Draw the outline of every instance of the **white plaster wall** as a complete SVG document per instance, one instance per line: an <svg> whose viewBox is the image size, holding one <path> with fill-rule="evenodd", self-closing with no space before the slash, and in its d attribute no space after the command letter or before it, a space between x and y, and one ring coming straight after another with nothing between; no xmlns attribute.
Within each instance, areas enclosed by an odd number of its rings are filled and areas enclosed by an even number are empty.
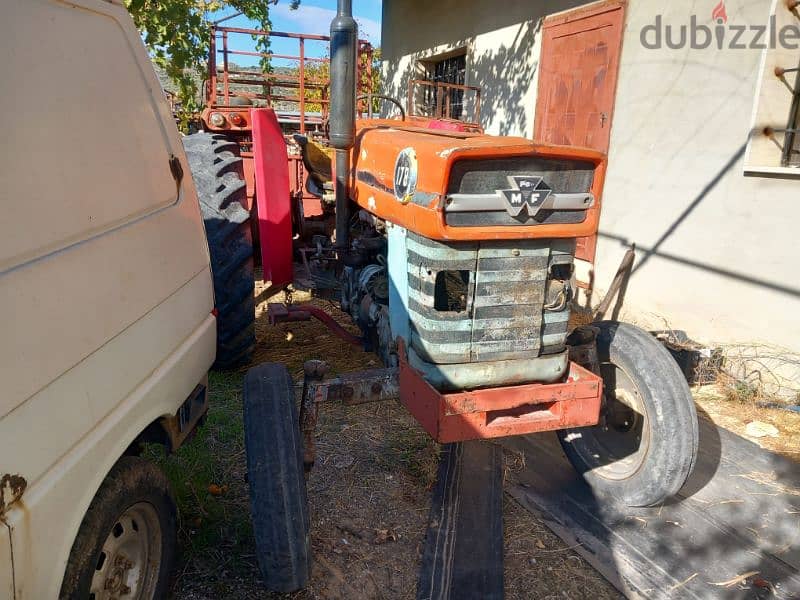
<svg viewBox="0 0 800 600"><path fill-rule="evenodd" d="M385 0L383 6L382 54L384 59L384 90L406 102L408 81L423 74L419 61L445 54L461 48L467 48L466 84L482 87L481 123L489 134L532 136L540 51L539 27L542 17L568 7L582 4L582 0L540 0L536 1L514 0L500 3L445 0L437 2Z"/></svg>
<svg viewBox="0 0 800 600"><path fill-rule="evenodd" d="M639 264L626 293L625 312L642 320L687 330L697 340L722 343L764 341L800 352L800 245L796 231L800 218L800 180L743 176L743 156L750 132L762 50L647 50L640 44L640 30L662 13L665 24L688 24L692 13L709 25L714 2L629 0L596 266L596 285L601 289L609 285L627 243L635 242L639 249ZM447 0L428 4L418 1L385 0L384 9L383 51L387 90L405 99L405 85L418 58L468 45L468 83L485 87L483 125L492 133L532 136L539 48L538 24L541 17L576 5L582 2L509 2L504 4ZM727 0L730 24L767 23L771 0Z"/></svg>
<svg viewBox="0 0 800 600"><path fill-rule="evenodd" d="M626 300L628 311L648 313L705 341L734 342L766 341L800 351L800 248L796 226L800 218L800 181L743 176L743 153L748 142L762 50L647 50L640 45L640 31L661 10L665 23L687 23L691 12L710 22L712 3L658 2L651 0L631 0L628 11L612 135L597 258L597 281L601 285L611 279L624 250L623 241L636 242L640 250L639 266L630 283ZM727 1L729 23L744 24L767 23L771 2Z"/></svg>

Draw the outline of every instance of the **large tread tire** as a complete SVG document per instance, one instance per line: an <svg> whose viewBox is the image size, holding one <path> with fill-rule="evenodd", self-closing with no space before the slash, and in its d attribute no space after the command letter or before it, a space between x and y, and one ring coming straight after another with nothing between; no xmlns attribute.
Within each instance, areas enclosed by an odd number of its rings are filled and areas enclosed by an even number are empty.
<svg viewBox="0 0 800 600"><path fill-rule="evenodd" d="M265 363L249 370L245 378L243 398L247 471L250 490L251 514L257 551L257 560L266 587L270 590L284 593L299 590L307 585L310 574L310 529L302 447L292 381L288 371L283 364Z"/></svg>
<svg viewBox="0 0 800 600"><path fill-rule="evenodd" d="M250 360L255 343L254 265L249 213L246 209L246 187L238 144L223 135L202 132L183 137L187 158L194 181L204 222L211 260L217 318L217 351L214 369L221 370L236 368Z"/></svg>
<svg viewBox="0 0 800 600"><path fill-rule="evenodd" d="M151 574L155 579L155 590L151 598L159 599L167 597L171 573L175 564L177 548L177 510L171 487L164 473L152 462L138 457L126 456L119 460L102 483L81 523L77 536L73 544L59 595L60 599L83 600L90 597L91 581L100 562L103 545L125 511L139 503L146 503L154 507L160 527L160 563L151 566L159 572Z"/></svg>
<svg viewBox="0 0 800 600"><path fill-rule="evenodd" d="M607 321L592 324L598 328L597 349L600 363L621 369L638 392L638 397L646 413L646 430L641 437L648 440L635 472L617 479L603 475L609 471L597 462L603 455L600 426L560 431L558 435L562 446L571 463L598 494L612 496L627 505L636 507L657 505L677 494L690 475L697 457L699 438L697 414L691 393L683 374L667 350L648 333L632 325ZM604 387L610 386L604 378Z"/></svg>

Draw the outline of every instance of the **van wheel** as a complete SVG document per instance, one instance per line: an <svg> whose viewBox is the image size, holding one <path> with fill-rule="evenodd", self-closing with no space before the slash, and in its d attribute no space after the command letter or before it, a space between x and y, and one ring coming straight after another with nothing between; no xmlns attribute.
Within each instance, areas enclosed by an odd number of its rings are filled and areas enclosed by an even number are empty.
<svg viewBox="0 0 800 600"><path fill-rule="evenodd" d="M598 328L597 347L603 386L604 401L599 425L592 427L559 431L558 436L565 453L573 465L596 492L617 498L629 506L650 506L658 504L678 493L692 471L698 452L698 422L694 401L683 374L667 350L647 332L628 324L605 321L592 324Z"/></svg>
<svg viewBox="0 0 800 600"><path fill-rule="evenodd" d="M247 477L250 489L251 515L257 550L257 560L266 588L278 592L292 592L304 587L308 584L310 565L309 516L298 415L291 378L284 364L264 363L249 370L245 378L243 397Z"/></svg>
<svg viewBox="0 0 800 600"><path fill-rule="evenodd" d="M123 457L112 469L95 496L82 522L71 551L60 593L60 598L73 600L90 598L97 600L125 597L149 599L166 597L170 576L176 557L177 512L170 486L163 472L151 462L137 457Z"/></svg>
<svg viewBox="0 0 800 600"><path fill-rule="evenodd" d="M250 226L250 213L246 209L246 187L238 144L222 135L202 132L183 137L183 142L200 203L210 253L217 315L217 352L214 368L220 370L229 369L242 365L250 359L255 343L255 313L253 248Z"/></svg>

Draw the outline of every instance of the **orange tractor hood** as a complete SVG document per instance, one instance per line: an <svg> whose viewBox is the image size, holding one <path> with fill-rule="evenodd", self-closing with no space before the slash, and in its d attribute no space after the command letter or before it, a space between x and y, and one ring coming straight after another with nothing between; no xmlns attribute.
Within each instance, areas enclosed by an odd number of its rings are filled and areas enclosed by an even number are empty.
<svg viewBox="0 0 800 600"><path fill-rule="evenodd" d="M498 137L484 134L425 127L409 126L398 120L358 121L356 140L352 153L351 197L359 206L381 218L432 239L444 240L515 239L538 238L568 238L588 236L596 233L600 210L600 198L606 167L606 155L593 150L580 148L537 144L522 137ZM587 218L580 224L543 224L532 226L517 226L453 227L446 224L444 214L450 170L455 162L464 159L512 158L531 157L576 160L592 163L595 167L591 191L595 198L594 206L587 211ZM413 193L405 194L397 185L398 180L403 183L410 162L412 167Z"/></svg>

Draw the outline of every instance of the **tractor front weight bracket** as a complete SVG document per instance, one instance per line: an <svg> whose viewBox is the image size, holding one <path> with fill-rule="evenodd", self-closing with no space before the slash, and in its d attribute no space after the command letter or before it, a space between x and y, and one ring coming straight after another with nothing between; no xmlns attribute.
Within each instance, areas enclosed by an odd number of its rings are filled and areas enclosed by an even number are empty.
<svg viewBox="0 0 800 600"><path fill-rule="evenodd" d="M348 406L394 399L399 398L399 370L395 368L373 369L347 373L332 379L324 379L330 366L322 360L309 360L304 365L303 391L300 407L300 429L303 436L304 448L304 465L306 472L310 471L314 464L316 456L315 442L314 438L320 405L329 401L339 402Z"/></svg>

